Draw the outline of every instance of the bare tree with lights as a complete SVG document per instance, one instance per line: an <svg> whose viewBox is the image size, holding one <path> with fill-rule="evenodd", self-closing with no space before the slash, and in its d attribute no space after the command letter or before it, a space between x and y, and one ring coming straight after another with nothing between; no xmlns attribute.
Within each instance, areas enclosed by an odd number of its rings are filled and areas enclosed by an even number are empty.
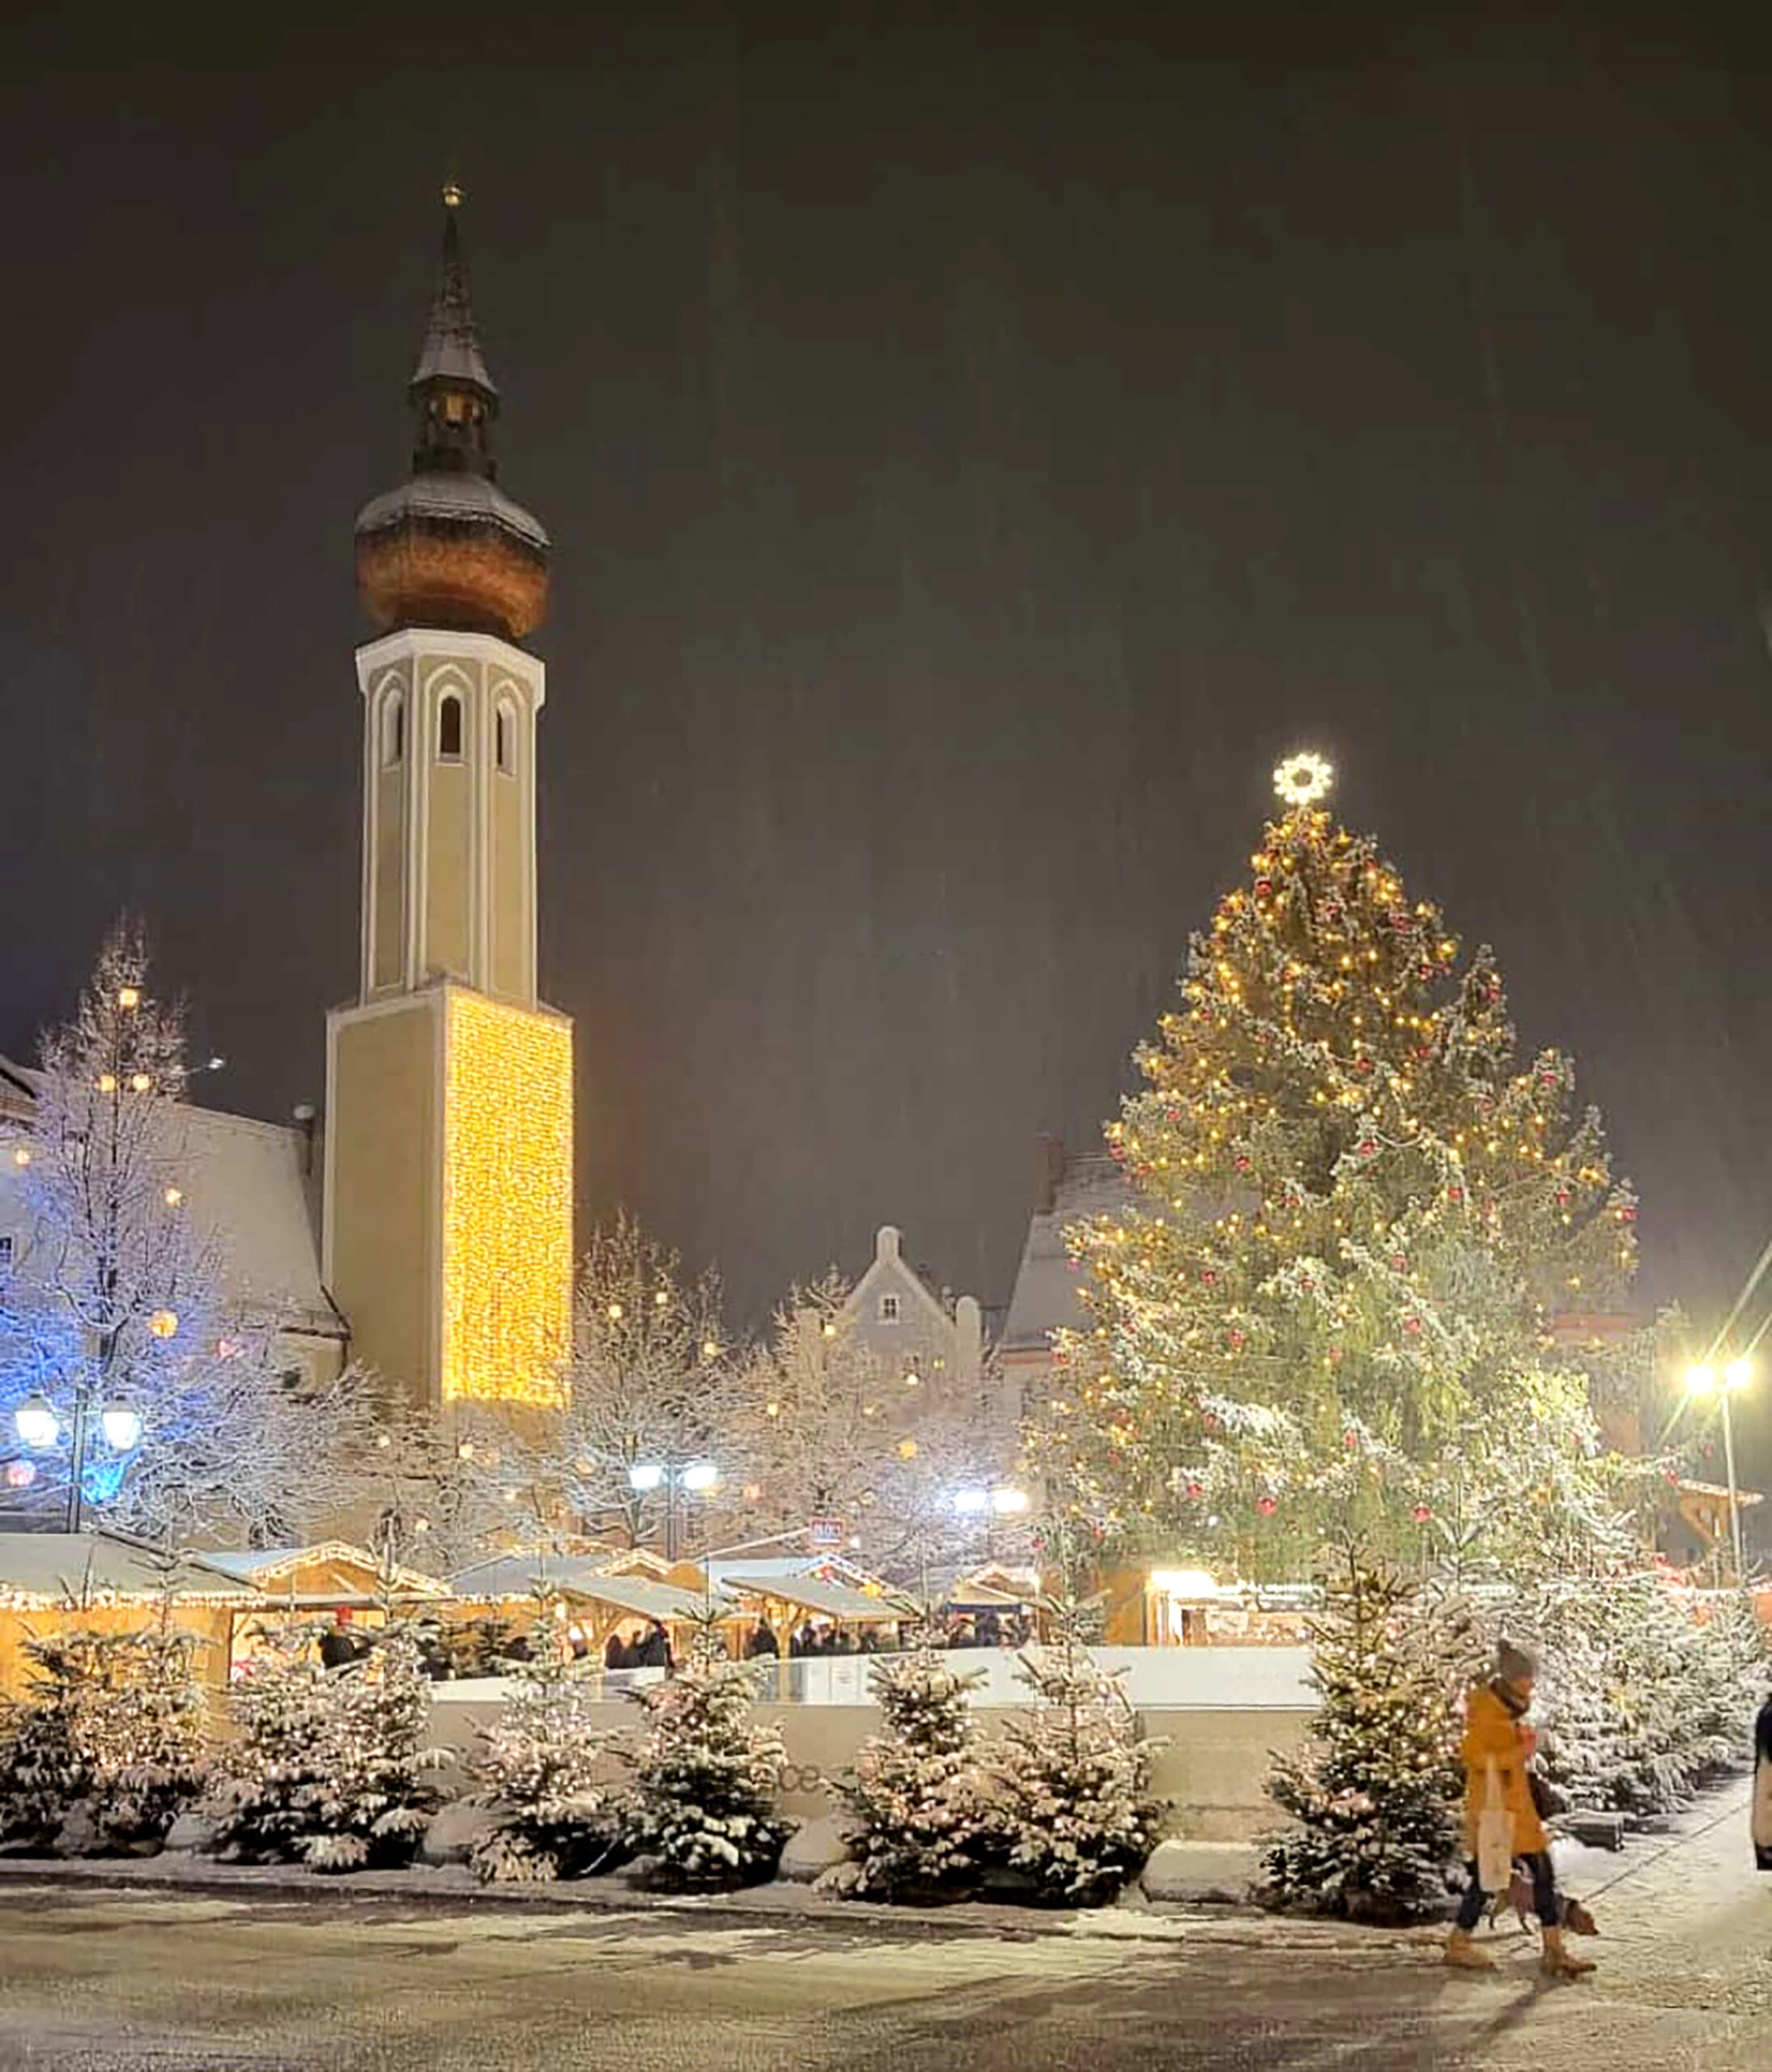
<svg viewBox="0 0 1772 2072"><path fill-rule="evenodd" d="M623 1212L611 1227L594 1232L581 1265L565 1405L550 1446L565 1507L591 1532L609 1535L632 1547L667 1539L680 1507L730 1484L739 1466L731 1448L737 1396L733 1355L721 1318L720 1284L712 1272L686 1278L679 1256L648 1236L635 1220Z"/></svg>
<svg viewBox="0 0 1772 2072"><path fill-rule="evenodd" d="M977 1492L987 1503L1001 1441L988 1412L988 1382L944 1386L933 1375L886 1360L854 1325L847 1283L834 1273L792 1293L745 1369L733 1449L746 1463L746 1517L759 1533L790 1531L821 1517L839 1520L856 1529L869 1564L888 1573L941 1558L978 1535L980 1521L968 1514L967 1497Z"/></svg>
<svg viewBox="0 0 1772 2072"><path fill-rule="evenodd" d="M40 1476L42 1496L62 1500L70 1530L96 1518L169 1539L203 1531L223 1538L277 1535L326 1512L345 1488L346 1463L368 1441L368 1411L355 1374L324 1382L286 1385L274 1321L240 1315L223 1293L224 1235L199 1226L188 1204L181 1104L188 1084L183 1014L150 994L147 950L138 930L121 926L107 940L70 1022L45 1036L30 1137L18 1150L31 1225L26 1253L0 1294L0 1411L53 1471Z"/></svg>
<svg viewBox="0 0 1772 2072"><path fill-rule="evenodd" d="M1127 1205L1069 1233L1090 1323L1060 1337L1055 1384L1038 1420L1040 1455L1068 1504L1124 1539L1196 1552L1247 1574L1300 1573L1324 1535L1353 1521L1396 1556L1413 1556L1456 1487L1491 1559L1531 1569L1591 1535L1616 1546L1584 1376L1549 1355L1548 1319L1558 1310L1613 1307L1634 1268L1635 1199L1613 1176L1597 1112L1575 1105L1572 1064L1556 1050L1520 1057L1494 957L1485 948L1465 960L1436 907L1408 895L1396 866L1318 805L1330 774L1318 758L1297 757L1276 774L1285 809L1264 830L1247 884L1230 891L1192 947L1179 1002L1136 1055L1144 1083L1106 1133L1129 1182Z"/></svg>

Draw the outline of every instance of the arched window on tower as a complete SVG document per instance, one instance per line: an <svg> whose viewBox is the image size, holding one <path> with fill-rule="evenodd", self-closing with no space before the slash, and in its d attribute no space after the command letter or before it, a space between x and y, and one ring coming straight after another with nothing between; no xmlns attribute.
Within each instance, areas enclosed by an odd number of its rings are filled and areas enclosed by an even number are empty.
<svg viewBox="0 0 1772 2072"><path fill-rule="evenodd" d="M443 698L439 708L437 756L443 760L460 760L462 754L463 723L462 703L459 697L451 694Z"/></svg>
<svg viewBox="0 0 1772 2072"><path fill-rule="evenodd" d="M404 703L402 694L396 690L385 698L382 709L381 761L384 767L393 767L402 762L404 754Z"/></svg>
<svg viewBox="0 0 1772 2072"><path fill-rule="evenodd" d="M495 762L497 769L503 774L514 775L516 771L516 711L508 698L500 698L495 711Z"/></svg>

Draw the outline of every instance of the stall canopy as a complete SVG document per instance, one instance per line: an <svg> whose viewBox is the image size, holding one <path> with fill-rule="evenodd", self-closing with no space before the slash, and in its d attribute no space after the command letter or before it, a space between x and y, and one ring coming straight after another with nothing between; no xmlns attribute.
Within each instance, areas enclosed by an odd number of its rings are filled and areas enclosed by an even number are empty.
<svg viewBox="0 0 1772 2072"><path fill-rule="evenodd" d="M708 1601L692 1587L658 1582L641 1576L610 1576L593 1557L551 1556L541 1562L534 1556L510 1556L475 1565L454 1576L451 1585L457 1597L472 1599L512 1599L531 1596L538 1580L549 1594L595 1603L626 1615L666 1621L698 1616ZM729 1616L733 1607L716 1592L712 1601L716 1610Z"/></svg>
<svg viewBox="0 0 1772 2072"><path fill-rule="evenodd" d="M812 1576L761 1574L746 1571L729 1570L722 1576L721 1585L725 1590L751 1599L765 1598L843 1622L895 1622L911 1615L910 1603L888 1594L873 1594Z"/></svg>
<svg viewBox="0 0 1772 2072"><path fill-rule="evenodd" d="M168 1588L180 1599L249 1603L260 1595L252 1586L230 1574L209 1556L181 1552L166 1565L146 1545L121 1535L97 1532L76 1535L0 1533L0 1600L13 1605L60 1605L79 1601L83 1594L97 1600L144 1600L157 1598Z"/></svg>

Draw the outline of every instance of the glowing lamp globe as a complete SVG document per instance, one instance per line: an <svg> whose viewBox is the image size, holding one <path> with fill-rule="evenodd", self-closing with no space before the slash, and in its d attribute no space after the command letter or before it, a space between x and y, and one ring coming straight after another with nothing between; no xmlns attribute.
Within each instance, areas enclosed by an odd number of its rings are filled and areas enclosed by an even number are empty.
<svg viewBox="0 0 1772 2072"><path fill-rule="evenodd" d="M148 1329L152 1336L162 1340L170 1340L176 1334L178 1328L177 1315L168 1309L156 1310L148 1318Z"/></svg>
<svg viewBox="0 0 1772 2072"><path fill-rule="evenodd" d="M635 1492L646 1493L657 1489L663 1482L665 1471L662 1467L656 1464L642 1463L631 1466L628 1471L628 1480L631 1487Z"/></svg>
<svg viewBox="0 0 1772 2072"><path fill-rule="evenodd" d="M692 1492L703 1492L712 1489L718 1484L719 1477L717 1467L711 1463L702 1462L691 1464L684 1469L681 1479L684 1488Z"/></svg>
<svg viewBox="0 0 1772 2072"><path fill-rule="evenodd" d="M19 1439L28 1446L42 1450L55 1444L59 1433L59 1424L51 1404L40 1395L34 1395L19 1405L15 1412L14 1423Z"/></svg>
<svg viewBox="0 0 1772 2072"><path fill-rule="evenodd" d="M100 1421L107 1443L116 1452L127 1452L134 1450L139 1442L142 1429L141 1417L136 1411L125 1404L111 1404L102 1410Z"/></svg>
<svg viewBox="0 0 1772 2072"><path fill-rule="evenodd" d="M8 1463L5 1471L4 1480L7 1488L20 1490L30 1488L37 1479L37 1470L35 1463L27 1460L14 1460Z"/></svg>

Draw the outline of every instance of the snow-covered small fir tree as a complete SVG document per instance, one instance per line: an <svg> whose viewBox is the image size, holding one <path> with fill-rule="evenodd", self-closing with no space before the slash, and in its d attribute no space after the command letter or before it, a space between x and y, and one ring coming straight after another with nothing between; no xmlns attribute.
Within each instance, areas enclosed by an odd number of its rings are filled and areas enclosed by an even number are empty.
<svg viewBox="0 0 1772 2072"><path fill-rule="evenodd" d="M1302 1749L1276 1762L1267 1790L1296 1824L1270 1841L1264 1857L1265 1895L1270 1903L1383 1923L1438 1917L1447 1902L1449 1870L1462 1852L1458 1807L1463 1786L1454 1705L1455 1662L1463 1659L1462 1640L1451 1645L1421 1614L1415 1591L1406 1581L1348 1543L1325 1582L1325 1603L1311 1622L1312 1679L1322 1700Z"/></svg>
<svg viewBox="0 0 1772 2072"><path fill-rule="evenodd" d="M52 1846L71 1812L83 1807L91 1823L88 1846L99 1852L152 1853L178 1814L200 1796L206 1781L204 1711L193 1671L195 1637L172 1628L168 1605L155 1625L144 1631L110 1634L77 1628L27 1640L32 1688L26 1701L13 1709L0 1739L0 1839L29 1847Z"/></svg>
<svg viewBox="0 0 1772 2072"><path fill-rule="evenodd" d="M170 1596L164 1599L154 1626L116 1639L115 1701L104 1705L96 1719L92 1811L99 1841L107 1849L151 1853L158 1849L175 1819L202 1795L209 1779L206 1709L193 1669L198 1637L174 1627Z"/></svg>
<svg viewBox="0 0 1772 2072"><path fill-rule="evenodd" d="M913 1651L876 1666L872 1679L873 1697L884 1717L886 1731L865 1740L852 1768L830 1787L848 1814L846 1836L854 1862L835 1883L858 1896L924 1899L954 1895L970 1887L991 1853L990 1824L985 1814L969 1696L981 1675L956 1673L925 1637Z"/></svg>
<svg viewBox="0 0 1772 2072"><path fill-rule="evenodd" d="M402 1867L410 1862L441 1797L433 1773L442 1765L442 1753L427 1743L431 1695L421 1637L411 1622L397 1619L376 1633L372 1654L355 1675L329 1687L341 1701L323 1742L324 1772L305 1795L309 1828L300 1853L309 1867L329 1871Z"/></svg>
<svg viewBox="0 0 1772 2072"><path fill-rule="evenodd" d="M24 1700L11 1706L0 1739L0 1842L30 1849L50 1847L70 1811L92 1795L96 1766L97 1722L109 1699L103 1666L104 1651L96 1636L79 1631L30 1637L23 1645L29 1667L29 1689Z"/></svg>
<svg viewBox="0 0 1772 2072"><path fill-rule="evenodd" d="M1038 1701L1030 1717L1010 1724L989 1765L993 1790L991 1818L1010 1866L1033 1875L1042 1898L1059 1904L1094 1906L1110 1900L1139 1870L1156 1841L1162 1808L1149 1794L1150 1743L1141 1737L1119 1673L1102 1671L1083 1641L1081 1609L1069 1600L1049 1609L1052 1642L1024 1654L1022 1676Z"/></svg>
<svg viewBox="0 0 1772 2072"><path fill-rule="evenodd" d="M319 1657L320 1625L309 1624L271 1632L232 1694L231 1708L236 1733L226 1757L224 1777L214 1795L216 1819L213 1849L228 1861L301 1861L312 1830L312 1802L331 1771L333 1747L344 1707L344 1685L361 1673L357 1662L328 1670Z"/></svg>
<svg viewBox="0 0 1772 2072"><path fill-rule="evenodd" d="M639 1748L627 1756L632 1771L632 1792L621 1818L622 1843L627 1852L654 1858L656 1882L679 1886L758 1883L772 1874L793 1825L775 1810L785 1748L779 1729L757 1725L750 1717L757 1694L757 1674L750 1666L729 1660L717 1623L711 1615L699 1623L686 1661L671 1677L629 1694L649 1715L649 1730Z"/></svg>
<svg viewBox="0 0 1772 2072"><path fill-rule="evenodd" d="M477 1800L491 1811L491 1824L470 1849L470 1866L487 1883L542 1883L580 1876L611 1861L617 1845L614 1796L605 1773L610 1739L594 1728L580 1679L552 1647L532 1647L528 1658L513 1665L517 1689L500 1713L482 1730L482 1746L474 1768ZM544 1591L539 1591L536 1624L551 1620L551 1605Z"/></svg>

